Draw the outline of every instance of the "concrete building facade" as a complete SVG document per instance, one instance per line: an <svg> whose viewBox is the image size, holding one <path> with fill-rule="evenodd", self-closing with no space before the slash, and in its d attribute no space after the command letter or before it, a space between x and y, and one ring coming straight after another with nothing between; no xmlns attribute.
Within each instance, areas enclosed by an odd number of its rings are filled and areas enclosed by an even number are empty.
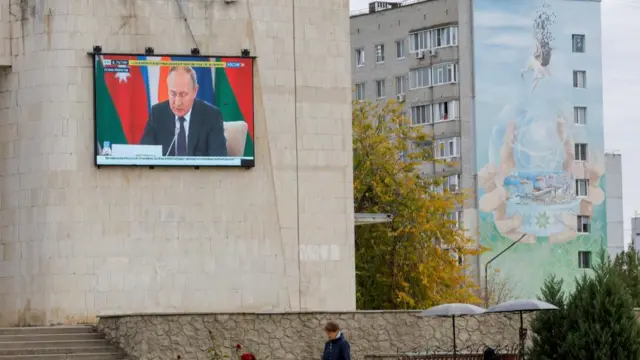
<svg viewBox="0 0 640 360"><path fill-rule="evenodd" d="M472 15L471 3L467 1L417 1L405 6L385 7L390 2L373 2L367 11L353 14L351 18L351 64L355 100L384 100L395 99L404 105L406 115L412 118L414 126L423 126L427 132L433 134L434 141L428 145L443 145L447 152L436 156L452 161L440 164L425 164L421 172L427 176L446 176L444 187L451 189L474 188L475 144L471 120L473 90L472 63L473 42L471 29ZM477 214L475 197L470 197L466 208L461 208L453 214L460 223L464 222L469 234L474 231ZM441 75L440 81L432 76L435 70ZM431 86L435 79L443 84ZM476 266L478 260L470 259Z"/></svg>
<svg viewBox="0 0 640 360"><path fill-rule="evenodd" d="M605 173L607 174L606 189L607 199L606 203L607 221L607 243L609 255L613 258L618 254L625 250L624 243L624 227L623 204L623 183L621 154L612 152L605 154Z"/></svg>
<svg viewBox="0 0 640 360"><path fill-rule="evenodd" d="M355 296L349 47L347 2L342 0L262 0L229 2L212 0L8 0L0 3L0 232L0 325L27 325L92 322L98 314L160 311L171 312L201 311L212 312L327 310L355 310ZM143 53L146 46L155 48L156 54L187 54L196 47L206 55L238 55L246 47L255 57L255 121L256 167L250 170L239 169L95 168L94 161L92 58L86 54L97 44L106 52Z"/></svg>
<svg viewBox="0 0 640 360"><path fill-rule="evenodd" d="M635 216L631 218L631 242L630 242L634 247L636 249L640 249L640 217L636 214Z"/></svg>
<svg viewBox="0 0 640 360"><path fill-rule="evenodd" d="M545 277L552 272L567 280L567 284L591 266L593 253L602 246L607 246L606 191L602 112L602 78L600 24L600 1L540 0L522 1L500 0L410 0L406 1L375 1L367 10L351 13L351 45L354 100L382 101L397 99L414 126L420 126L433 135L434 154L445 164L425 164L423 175L444 177L448 189L462 189L474 194L459 216L466 231L488 250L481 256L470 260L473 268L482 270L486 262L515 241L520 242L492 265L510 280L512 296L535 297ZM588 22L572 17L574 12L590 18Z"/></svg>

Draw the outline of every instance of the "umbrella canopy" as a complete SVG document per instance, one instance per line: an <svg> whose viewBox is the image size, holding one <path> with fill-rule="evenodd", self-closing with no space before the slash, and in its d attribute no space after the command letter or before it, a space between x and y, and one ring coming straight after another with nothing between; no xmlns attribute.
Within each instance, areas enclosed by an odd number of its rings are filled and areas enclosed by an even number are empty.
<svg viewBox="0 0 640 360"><path fill-rule="evenodd" d="M491 307L486 310L486 313L493 313L516 312L529 312L547 310L558 310L558 308L552 304L543 301L530 299L524 299L522 300L513 300L504 302Z"/></svg>
<svg viewBox="0 0 640 360"><path fill-rule="evenodd" d="M531 312L549 310L558 310L558 308L552 304L543 301L530 299L524 299L520 300L513 300L504 302L491 307L484 313L519 313L520 321L520 329L519 333L520 341L520 355L522 359L525 359L525 343L527 334L527 330L524 328L523 315L524 312Z"/></svg>
<svg viewBox="0 0 640 360"><path fill-rule="evenodd" d="M426 310L422 312L422 316L427 317L450 317L457 316L474 315L478 315L484 313L486 309L470 304L453 303L451 304L445 304L433 307Z"/></svg>

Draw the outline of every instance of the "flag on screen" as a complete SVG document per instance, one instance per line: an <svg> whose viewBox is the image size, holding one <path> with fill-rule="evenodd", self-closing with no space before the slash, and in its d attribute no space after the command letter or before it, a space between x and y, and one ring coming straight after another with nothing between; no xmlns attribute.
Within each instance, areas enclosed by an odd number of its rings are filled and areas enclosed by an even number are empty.
<svg viewBox="0 0 640 360"><path fill-rule="evenodd" d="M99 119L96 123L96 133L99 147L106 141L117 144L126 144L127 140L121 124L120 119L115 106L113 102L106 83L105 75L102 57L94 59L96 62L95 67L96 71L95 80L96 91L95 98L96 113Z"/></svg>
<svg viewBox="0 0 640 360"><path fill-rule="evenodd" d="M143 76L147 91L148 103L149 110L155 104L168 100L168 86L166 81L170 67L168 66L150 66L144 67ZM141 57L144 59L154 61L169 61L172 59L168 57L156 57L151 56L147 57Z"/></svg>
<svg viewBox="0 0 640 360"><path fill-rule="evenodd" d="M214 103L214 98L213 79L214 73L211 67L192 67L196 73L199 88L196 97L201 100L209 103L213 105ZM212 61L212 59L199 57L191 58L193 57L184 57L180 59L181 61L204 62Z"/></svg>
<svg viewBox="0 0 640 360"><path fill-rule="evenodd" d="M103 78L110 97L117 113L119 123L126 139L128 144L138 144L143 134L144 130L149 114L149 105L145 80L140 66L128 66L128 72L103 72ZM131 56L108 56L112 60L130 60Z"/></svg>
<svg viewBox="0 0 640 360"><path fill-rule="evenodd" d="M215 68L214 100L214 104L221 109L224 121L245 121L248 126L248 130L247 139L244 152L245 156L253 156L254 152L253 135L254 131L252 102L253 96L252 71L240 70L236 68ZM248 67L252 64L250 59L234 59L233 62L240 62L243 67ZM223 59L217 59L218 62Z"/></svg>

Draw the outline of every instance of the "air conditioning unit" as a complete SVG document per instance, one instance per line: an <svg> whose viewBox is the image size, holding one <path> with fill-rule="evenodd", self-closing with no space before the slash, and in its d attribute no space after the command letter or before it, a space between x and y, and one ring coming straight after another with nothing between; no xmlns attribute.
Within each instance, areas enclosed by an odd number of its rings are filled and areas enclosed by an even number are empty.
<svg viewBox="0 0 640 360"><path fill-rule="evenodd" d="M429 49L428 52L429 56L436 56L437 54L437 50L435 49Z"/></svg>
<svg viewBox="0 0 640 360"><path fill-rule="evenodd" d="M405 94L400 94L396 95L396 100L401 103L405 101Z"/></svg>
<svg viewBox="0 0 640 360"><path fill-rule="evenodd" d="M415 53L415 57L418 59L424 59L425 56L424 51L418 51Z"/></svg>

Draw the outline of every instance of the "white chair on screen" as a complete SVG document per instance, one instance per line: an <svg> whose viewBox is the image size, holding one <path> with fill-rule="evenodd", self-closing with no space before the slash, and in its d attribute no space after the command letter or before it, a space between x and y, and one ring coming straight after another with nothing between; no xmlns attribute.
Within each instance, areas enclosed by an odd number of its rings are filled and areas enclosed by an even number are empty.
<svg viewBox="0 0 640 360"><path fill-rule="evenodd" d="M227 156L232 157L239 157L243 156L245 147L247 134L248 130L248 126L246 122L242 121L233 121L229 122L224 122L224 134L226 138Z"/></svg>

